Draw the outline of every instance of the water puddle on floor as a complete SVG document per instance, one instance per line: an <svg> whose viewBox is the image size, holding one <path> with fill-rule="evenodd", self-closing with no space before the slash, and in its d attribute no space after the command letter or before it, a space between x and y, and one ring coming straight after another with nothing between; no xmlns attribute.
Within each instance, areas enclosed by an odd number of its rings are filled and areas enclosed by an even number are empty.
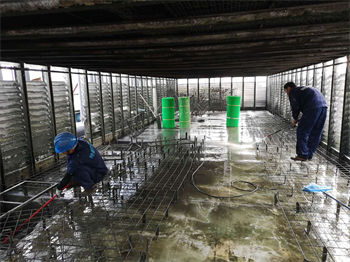
<svg viewBox="0 0 350 262"><path fill-rule="evenodd" d="M260 159L253 144L254 140L244 128L239 128L228 130L223 126L217 130L212 130L213 123L203 123L202 128L198 128L199 132L206 134L206 146L204 154L205 163L195 175L195 182L200 189L208 194L224 197L233 197L224 199L211 197L200 193L189 183L185 186L185 190L180 192L180 198L170 209L169 218L162 224L158 240L152 242L149 251L149 261L156 262L169 261L173 262L192 261L246 261L253 262L280 261L304 261L287 223L280 210L273 206L274 189L272 183L267 180L264 164L264 160ZM256 192L249 194L257 186L258 188ZM196 132L192 127L192 135Z"/></svg>

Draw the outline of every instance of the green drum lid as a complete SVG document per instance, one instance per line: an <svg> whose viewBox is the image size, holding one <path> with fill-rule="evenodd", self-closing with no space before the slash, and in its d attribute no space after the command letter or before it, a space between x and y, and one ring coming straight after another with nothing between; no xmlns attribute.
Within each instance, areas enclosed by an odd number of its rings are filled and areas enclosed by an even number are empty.
<svg viewBox="0 0 350 262"><path fill-rule="evenodd" d="M178 100L179 106L189 106L190 104L190 102L189 97L182 97L178 98Z"/></svg>
<svg viewBox="0 0 350 262"><path fill-rule="evenodd" d="M172 97L165 97L167 98L162 98L162 105L163 109L165 107L174 107L175 105L175 99Z"/></svg>

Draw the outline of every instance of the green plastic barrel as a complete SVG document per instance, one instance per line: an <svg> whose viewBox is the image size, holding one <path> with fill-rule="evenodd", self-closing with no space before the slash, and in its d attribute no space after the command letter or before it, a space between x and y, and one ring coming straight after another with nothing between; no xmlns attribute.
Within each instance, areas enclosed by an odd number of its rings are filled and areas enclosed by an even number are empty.
<svg viewBox="0 0 350 262"><path fill-rule="evenodd" d="M190 101L189 97L180 97L178 98L179 110L179 116L180 128L190 128L191 123L190 106Z"/></svg>
<svg viewBox="0 0 350 262"><path fill-rule="evenodd" d="M175 128L175 102L174 98L170 97L165 97L167 98L162 98L162 108L163 128L167 129L168 128Z"/></svg>
<svg viewBox="0 0 350 262"><path fill-rule="evenodd" d="M241 97L239 96L227 96L227 127L238 127L239 125L240 108L241 102Z"/></svg>

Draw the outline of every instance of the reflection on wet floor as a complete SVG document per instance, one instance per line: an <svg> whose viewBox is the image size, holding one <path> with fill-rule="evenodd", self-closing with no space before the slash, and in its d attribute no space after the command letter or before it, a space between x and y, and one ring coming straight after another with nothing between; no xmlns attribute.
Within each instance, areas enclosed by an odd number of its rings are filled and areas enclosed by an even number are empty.
<svg viewBox="0 0 350 262"><path fill-rule="evenodd" d="M283 216L273 205L274 189L273 183L267 180L264 162L253 144L258 138L251 134L250 127L246 126L245 119L252 114L261 115L261 112L242 112L241 127L233 128L226 128L225 114L219 113L205 117L203 122L198 123L194 117L191 130L186 130L187 135L202 137L206 136L206 143L203 155L204 164L195 176L196 185L202 190L209 194L222 197L233 197L229 199L213 198L202 194L195 190L193 186L189 185L181 192L179 201L171 207L169 218L163 227L158 242L153 242L149 252L149 261L292 261L299 261L303 260L289 228ZM164 136L184 136L184 130L155 130ZM240 181L247 181L259 187L255 193L238 197L255 188L251 185ZM149 135L153 130L146 130L144 135ZM236 188L232 187L233 182Z"/></svg>
<svg viewBox="0 0 350 262"><path fill-rule="evenodd" d="M266 111L243 111L239 128L226 128L225 113L214 113L192 118L191 129L158 129L155 124L150 126L130 143L130 137L124 137L119 144L105 145L99 149L112 171L92 197L84 200L69 191L63 199L54 201L36 220L31 221L31 225L16 233L15 242L5 247L2 257L20 261L76 260L85 261L147 261L161 262L166 261L251 261L348 261L350 254L350 213L337 207L336 202L319 194L305 194L301 189L311 182L331 185L333 195L346 203L350 197L349 188L350 183L341 168L320 149L312 162L300 163L291 161L295 146L295 131L289 128L265 140L267 135L286 127L286 123ZM27 218L32 210L22 213L13 213L10 221L6 218L3 237L7 237L20 221ZM56 171L64 167L60 165L41 180L58 179ZM43 197L41 205L48 199ZM194 182L198 190L190 182Z"/></svg>

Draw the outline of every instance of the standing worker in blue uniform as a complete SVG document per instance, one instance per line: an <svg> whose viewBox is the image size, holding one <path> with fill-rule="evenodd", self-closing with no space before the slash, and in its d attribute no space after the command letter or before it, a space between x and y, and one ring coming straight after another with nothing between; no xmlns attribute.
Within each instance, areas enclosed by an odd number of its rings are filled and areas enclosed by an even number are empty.
<svg viewBox="0 0 350 262"><path fill-rule="evenodd" d="M87 142L82 140L78 140L74 134L68 132L64 132L57 135L54 140L55 150L59 154L61 153L67 155L67 172L65 176L57 186L56 192L58 196L60 196L63 188L69 184L68 188L82 186L84 189L83 196L91 195L97 188L97 183L103 180L108 171L106 166L99 152L91 145Z"/></svg>
<svg viewBox="0 0 350 262"><path fill-rule="evenodd" d="M301 161L311 160L319 144L327 115L327 103L322 93L315 88L311 87L303 87L305 86L297 87L293 82L289 82L284 85L284 90L287 94L289 98L293 116L292 125L296 125L298 122L297 134L296 157L292 157L292 160ZM303 114L299 122L298 119L301 111Z"/></svg>

